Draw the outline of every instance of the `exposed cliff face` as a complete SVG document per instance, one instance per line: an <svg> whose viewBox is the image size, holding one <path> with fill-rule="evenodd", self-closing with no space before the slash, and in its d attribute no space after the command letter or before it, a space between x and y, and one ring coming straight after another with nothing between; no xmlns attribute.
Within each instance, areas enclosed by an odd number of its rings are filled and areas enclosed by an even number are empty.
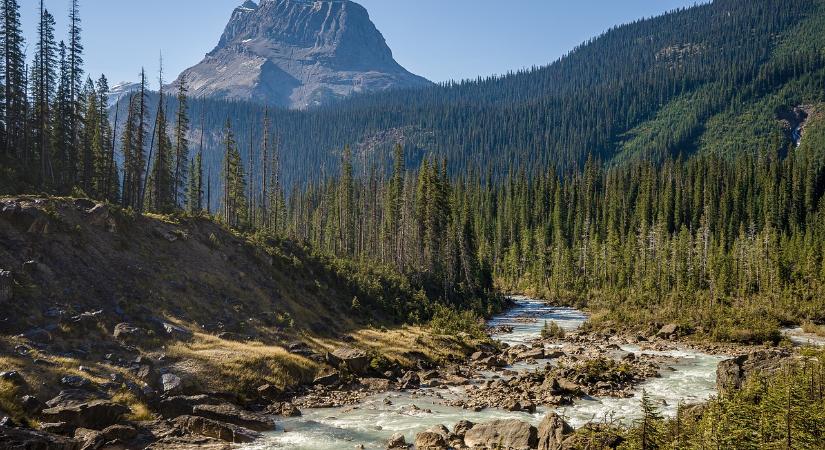
<svg viewBox="0 0 825 450"><path fill-rule="evenodd" d="M235 10L217 46L197 65L183 72L189 82L192 95L255 101L260 103L297 108L306 108L355 93L428 85L428 81L407 71L394 60L390 49L362 6L348 0L263 0L259 6L250 0Z"/></svg>

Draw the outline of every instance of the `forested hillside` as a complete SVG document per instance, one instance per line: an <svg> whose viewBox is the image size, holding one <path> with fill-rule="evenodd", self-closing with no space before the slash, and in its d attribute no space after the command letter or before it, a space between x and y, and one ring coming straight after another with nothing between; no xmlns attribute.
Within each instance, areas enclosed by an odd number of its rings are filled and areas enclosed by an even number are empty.
<svg viewBox="0 0 825 450"><path fill-rule="evenodd" d="M304 112L271 110L271 133L279 140L286 187L336 171L343 146L351 145L357 170L366 164L379 164L389 170L393 145L403 143L409 163L415 165L429 152L448 159L451 173L461 173L469 167L482 167L500 178L513 166L555 167L561 171L582 167L589 154L606 163L638 159L656 160L699 151L730 155L741 152L752 153L778 135L782 141L791 141L794 124L783 120L795 107L823 101L825 36L820 32L825 24L823 1L765 1L719 0L707 4L618 27L574 49L570 54L547 66L506 75L420 89L359 96L330 106ZM243 159L251 151L256 162L262 137L263 109L254 105L195 99L191 105L194 122L191 138L199 140L201 124L206 129L204 164L216 174L220 165L220 133L227 117L243 125L237 132ZM126 106L122 101L120 117L124 118Z"/></svg>

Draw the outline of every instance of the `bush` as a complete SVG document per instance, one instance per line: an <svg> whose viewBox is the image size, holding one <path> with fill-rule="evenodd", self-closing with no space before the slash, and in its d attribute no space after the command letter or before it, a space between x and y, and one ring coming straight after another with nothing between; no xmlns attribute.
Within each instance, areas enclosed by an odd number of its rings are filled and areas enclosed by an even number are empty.
<svg viewBox="0 0 825 450"><path fill-rule="evenodd" d="M565 336L565 332L562 327L558 325L555 321L545 321L543 327L541 331L541 337L546 339L553 338L563 339Z"/></svg>
<svg viewBox="0 0 825 450"><path fill-rule="evenodd" d="M450 307L436 304L434 313L430 322L430 326L436 333L444 335L456 335L463 332L475 338L483 338L485 335L485 328L483 319L474 312L466 310L462 311L458 311Z"/></svg>

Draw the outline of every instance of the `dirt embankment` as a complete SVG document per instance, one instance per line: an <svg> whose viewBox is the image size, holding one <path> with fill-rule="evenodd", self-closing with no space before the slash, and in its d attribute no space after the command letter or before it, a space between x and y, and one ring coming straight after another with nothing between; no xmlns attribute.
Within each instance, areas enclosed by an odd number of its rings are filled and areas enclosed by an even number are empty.
<svg viewBox="0 0 825 450"><path fill-rule="evenodd" d="M50 448L92 448L114 440L134 449L160 442L163 448L185 445L216 446L257 438L255 433L275 427L277 415L295 413L288 403L293 389L333 370L330 353L344 345L362 349L370 373L381 376L375 367L415 365L420 360L432 360L466 353L472 349L457 339L434 338L425 330L412 327L370 328L370 324L383 324L382 311L369 309L374 299L360 297L361 311L353 310L353 297L361 294L356 284L326 262L289 243L258 237L241 236L205 218L135 215L115 207L86 200L22 197L0 199L0 419L0 446L49 443Z"/></svg>

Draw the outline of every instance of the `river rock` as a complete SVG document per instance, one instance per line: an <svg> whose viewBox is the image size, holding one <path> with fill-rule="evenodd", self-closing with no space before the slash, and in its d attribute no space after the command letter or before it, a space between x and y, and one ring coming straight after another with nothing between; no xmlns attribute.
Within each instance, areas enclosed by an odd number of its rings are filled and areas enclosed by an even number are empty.
<svg viewBox="0 0 825 450"><path fill-rule="evenodd" d="M420 379L417 373L412 371L407 371L404 375L398 382L399 386L401 390L416 389L420 387Z"/></svg>
<svg viewBox="0 0 825 450"><path fill-rule="evenodd" d="M232 424L245 428L257 431L269 431L275 428L274 422L264 416L243 410L234 405L225 403L217 405L202 404L193 406L192 415Z"/></svg>
<svg viewBox="0 0 825 450"><path fill-rule="evenodd" d="M536 448L538 444L538 432L536 428L528 423L515 420L497 420L492 422L476 425L466 432L464 439L465 445L472 449L480 449L503 448L514 450L528 450Z"/></svg>
<svg viewBox="0 0 825 450"><path fill-rule="evenodd" d="M416 450L448 450L448 444L446 438L441 434L434 431L424 431L416 435L415 442L415 446Z"/></svg>
<svg viewBox="0 0 825 450"><path fill-rule="evenodd" d="M281 389L274 385L270 384L265 384L258 387L257 390L258 396L266 400L272 401L278 398L282 393Z"/></svg>
<svg viewBox="0 0 825 450"><path fill-rule="evenodd" d="M339 371L333 371L328 373L319 375L314 379L313 384L317 386L331 386L339 383L341 378Z"/></svg>
<svg viewBox="0 0 825 450"><path fill-rule="evenodd" d="M405 436L401 433L394 433L390 438L387 443L387 450L405 449L409 449L409 445L406 443Z"/></svg>
<svg viewBox="0 0 825 450"><path fill-rule="evenodd" d="M461 420L454 426L453 431L454 434L462 436L465 436L466 432L473 428L474 424L472 422L465 420Z"/></svg>
<svg viewBox="0 0 825 450"><path fill-rule="evenodd" d="M130 411L129 408L123 405L103 400L98 400L76 405L60 406L46 409L42 411L43 421L49 423L58 423L62 422L73 428L87 428L97 430L101 430L107 427L118 423L124 415Z"/></svg>
<svg viewBox="0 0 825 450"><path fill-rule="evenodd" d="M157 408L158 412L165 418L170 419L184 415L192 415L193 410L196 405L216 405L222 403L217 399L203 394L192 396L175 396L164 399L159 402Z"/></svg>
<svg viewBox="0 0 825 450"><path fill-rule="evenodd" d="M666 339L671 336L676 334L678 330L678 326L675 324L669 324L664 326L657 332L656 337L662 339Z"/></svg>
<svg viewBox="0 0 825 450"><path fill-rule="evenodd" d="M339 367L343 365L354 374L359 375L366 373L370 363L370 358L368 354L362 350L345 347L341 347L326 355L328 363L334 367Z"/></svg>
<svg viewBox="0 0 825 450"><path fill-rule="evenodd" d="M564 439L574 431L572 427L565 422L558 414L551 412L545 416L538 428L538 450L561 450Z"/></svg>
<svg viewBox="0 0 825 450"><path fill-rule="evenodd" d="M192 433L198 434L233 443L250 443L261 437L260 433L235 425L221 422L203 417L193 416L180 416L174 420L174 424L179 428Z"/></svg>

